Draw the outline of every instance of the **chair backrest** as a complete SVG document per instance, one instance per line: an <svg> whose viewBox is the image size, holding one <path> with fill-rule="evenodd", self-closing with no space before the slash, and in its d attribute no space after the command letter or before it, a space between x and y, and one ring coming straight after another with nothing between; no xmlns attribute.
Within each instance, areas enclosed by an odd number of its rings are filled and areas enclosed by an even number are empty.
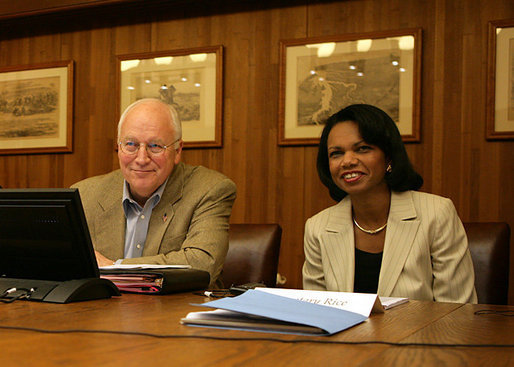
<svg viewBox="0 0 514 367"><path fill-rule="evenodd" d="M231 224L229 231L229 248L221 277L226 288L232 285L239 285L254 282L259 282L263 283L268 287L276 287L276 281L282 230L278 224Z"/></svg>
<svg viewBox="0 0 514 367"><path fill-rule="evenodd" d="M477 293L479 303L488 304L508 304L508 298L510 230L509 224L502 222L491 222L489 223L469 222L463 224L467 234L469 246L473 262L475 273L475 286Z"/></svg>

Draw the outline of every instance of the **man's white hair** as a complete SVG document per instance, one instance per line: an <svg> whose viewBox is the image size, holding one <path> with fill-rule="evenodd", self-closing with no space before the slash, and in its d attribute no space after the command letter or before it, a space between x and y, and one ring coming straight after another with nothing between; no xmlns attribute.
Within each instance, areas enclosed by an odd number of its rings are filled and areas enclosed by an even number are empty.
<svg viewBox="0 0 514 367"><path fill-rule="evenodd" d="M182 137L182 133L181 122L176 109L172 106L156 98L144 98L136 101L127 107L121 116L118 125L118 142L120 138L122 125L128 113L136 106L142 103L154 102L159 103L166 107L170 114L170 122L175 136L174 140L180 140ZM174 147L177 148L179 141L174 143Z"/></svg>

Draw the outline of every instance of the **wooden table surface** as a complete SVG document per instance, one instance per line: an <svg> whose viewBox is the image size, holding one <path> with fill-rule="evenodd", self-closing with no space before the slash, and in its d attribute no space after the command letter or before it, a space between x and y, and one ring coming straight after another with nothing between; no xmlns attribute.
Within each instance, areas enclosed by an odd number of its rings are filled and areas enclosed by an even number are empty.
<svg viewBox="0 0 514 367"><path fill-rule="evenodd" d="M476 315L474 311L488 309L514 311L512 306L475 305L411 301L380 314L373 314L363 323L330 337L320 336L314 337L184 326L179 322L188 312L206 310L189 304L207 302L208 298L188 293L163 296L151 296L126 294L116 298L66 304L56 304L20 301L9 304L0 304L0 366L146 366L164 365L201 366L340 366L344 365L357 366L441 366L480 365L503 366L514 365L514 348L501 348L402 346L394 346L383 344L328 344L332 342L352 342L375 341L411 343L478 344L514 344L514 318L495 314ZM88 332L43 333L28 330L8 329L4 327L19 327L46 330L99 330L153 334L167 337ZM308 339L321 342L299 342Z"/></svg>

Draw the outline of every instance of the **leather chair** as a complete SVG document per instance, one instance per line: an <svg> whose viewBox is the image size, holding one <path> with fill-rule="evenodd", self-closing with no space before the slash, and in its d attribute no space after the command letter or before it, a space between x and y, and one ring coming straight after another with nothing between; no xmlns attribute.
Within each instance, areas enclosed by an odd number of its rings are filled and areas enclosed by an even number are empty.
<svg viewBox="0 0 514 367"><path fill-rule="evenodd" d="M222 274L222 279L225 287L229 287L233 285L240 285L253 282L258 283L263 283L268 287L276 287L276 281L282 230L279 224L231 224L229 231L229 249L226 258Z"/></svg>
<svg viewBox="0 0 514 367"><path fill-rule="evenodd" d="M508 293L509 271L510 229L508 224L503 222L491 222L489 223L469 222L463 223L467 236L475 272L475 286L477 293L479 303L486 304L499 304L506 305L508 302Z"/></svg>

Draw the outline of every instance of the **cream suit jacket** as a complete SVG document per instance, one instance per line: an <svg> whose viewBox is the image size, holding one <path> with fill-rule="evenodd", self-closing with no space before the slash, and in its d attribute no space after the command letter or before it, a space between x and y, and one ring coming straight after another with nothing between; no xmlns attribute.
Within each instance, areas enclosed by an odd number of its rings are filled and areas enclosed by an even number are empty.
<svg viewBox="0 0 514 367"><path fill-rule="evenodd" d="M392 193L378 286L378 294L382 296L396 296L419 300L431 300L445 302L476 303L477 298L474 286L474 270L464 229L451 200L435 195L413 191ZM347 195L342 201L307 220L304 240L305 262L303 268L303 289L353 292L355 267L354 240L351 199Z"/></svg>
<svg viewBox="0 0 514 367"><path fill-rule="evenodd" d="M229 219L236 194L235 184L221 173L199 166L191 166L180 162L174 169L168 180L160 202L153 210L143 251L143 257L122 260L124 264L144 263L155 264L189 264L194 268L209 271L211 278L211 286L214 286L221 272L228 247L228 237ZM124 178L120 170L108 174L89 178L73 185L78 188L83 204L94 248L108 258L116 260L124 258L125 235L126 221L122 205Z"/></svg>

